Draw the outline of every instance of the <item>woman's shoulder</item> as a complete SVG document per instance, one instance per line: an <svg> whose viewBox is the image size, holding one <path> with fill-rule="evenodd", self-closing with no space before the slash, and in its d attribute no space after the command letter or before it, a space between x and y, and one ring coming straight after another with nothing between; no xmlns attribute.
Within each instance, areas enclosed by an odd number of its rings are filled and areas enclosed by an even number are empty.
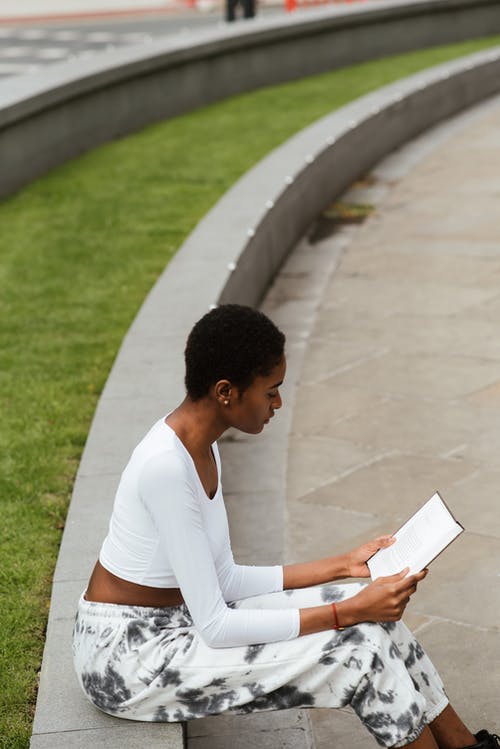
<svg viewBox="0 0 500 749"><path fill-rule="evenodd" d="M177 477L187 479L192 472L192 462L185 448L172 430L164 423L158 422L139 444L134 452L134 456L140 465L141 475L156 473L172 478Z"/></svg>
<svg viewBox="0 0 500 749"><path fill-rule="evenodd" d="M129 467L134 467L136 471L142 472L145 469L157 466L169 467L173 470L187 470L189 466L185 456L179 445L179 441L175 434L166 424L163 419L159 419L152 427L136 446L131 456Z"/></svg>

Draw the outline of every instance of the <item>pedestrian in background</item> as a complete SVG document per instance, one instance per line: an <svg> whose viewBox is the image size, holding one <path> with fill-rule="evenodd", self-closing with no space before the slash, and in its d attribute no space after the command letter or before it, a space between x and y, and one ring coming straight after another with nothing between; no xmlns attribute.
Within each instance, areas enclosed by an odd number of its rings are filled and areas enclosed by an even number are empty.
<svg viewBox="0 0 500 749"><path fill-rule="evenodd" d="M226 21L231 22L236 20L236 16L237 6L241 3L243 11L243 17L246 19L254 17L256 12L256 0L226 0Z"/></svg>

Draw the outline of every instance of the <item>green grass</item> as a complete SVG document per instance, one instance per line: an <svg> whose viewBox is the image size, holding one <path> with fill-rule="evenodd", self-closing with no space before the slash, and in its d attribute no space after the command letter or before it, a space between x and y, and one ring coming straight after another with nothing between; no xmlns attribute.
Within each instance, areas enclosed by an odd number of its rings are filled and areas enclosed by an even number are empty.
<svg viewBox="0 0 500 749"><path fill-rule="evenodd" d="M274 147L313 120L375 88L423 68L500 42L499 37L422 51L357 66L243 95L153 127L126 139L103 147L58 169L0 205L1 365L0 497L1 507L0 581L0 748L24 749L28 746L52 575L74 477L96 402L121 341L149 288L195 224L240 175Z"/></svg>

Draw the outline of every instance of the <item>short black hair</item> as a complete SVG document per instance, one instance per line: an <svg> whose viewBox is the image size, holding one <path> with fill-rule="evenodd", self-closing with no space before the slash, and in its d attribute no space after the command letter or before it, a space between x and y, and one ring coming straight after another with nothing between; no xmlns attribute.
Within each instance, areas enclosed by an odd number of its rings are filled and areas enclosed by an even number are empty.
<svg viewBox="0 0 500 749"><path fill-rule="evenodd" d="M206 314L195 324L188 337L185 350L185 362L186 366L185 383L188 396L195 401L207 395L211 386L220 380L226 379L236 386L241 393L248 388L256 376L266 376L279 364L284 354L285 336L267 316L251 307L233 304L225 304L217 307Z"/></svg>

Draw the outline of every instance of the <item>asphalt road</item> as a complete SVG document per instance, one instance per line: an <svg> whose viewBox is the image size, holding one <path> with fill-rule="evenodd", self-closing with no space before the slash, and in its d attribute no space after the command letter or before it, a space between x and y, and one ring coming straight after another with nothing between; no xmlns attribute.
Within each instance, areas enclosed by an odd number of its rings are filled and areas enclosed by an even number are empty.
<svg viewBox="0 0 500 749"><path fill-rule="evenodd" d="M146 44L155 38L187 33L191 30L212 25L225 24L221 10L201 11L189 9L168 14L99 19L80 19L60 21L25 23L11 26L0 24L0 79L15 75L28 74L47 65L84 55L93 55L110 48L128 45ZM281 7L262 9L260 13L282 13Z"/></svg>

